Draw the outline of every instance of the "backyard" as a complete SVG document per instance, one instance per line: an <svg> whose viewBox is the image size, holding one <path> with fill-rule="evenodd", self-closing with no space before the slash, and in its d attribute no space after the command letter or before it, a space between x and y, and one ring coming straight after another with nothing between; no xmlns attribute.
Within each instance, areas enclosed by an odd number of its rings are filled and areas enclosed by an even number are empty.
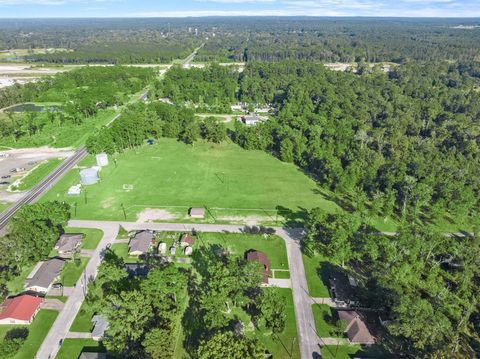
<svg viewBox="0 0 480 359"><path fill-rule="evenodd" d="M61 347L55 359L65 359L78 358L82 352L103 352L104 350L100 343L92 339L65 339L63 342Z"/></svg>

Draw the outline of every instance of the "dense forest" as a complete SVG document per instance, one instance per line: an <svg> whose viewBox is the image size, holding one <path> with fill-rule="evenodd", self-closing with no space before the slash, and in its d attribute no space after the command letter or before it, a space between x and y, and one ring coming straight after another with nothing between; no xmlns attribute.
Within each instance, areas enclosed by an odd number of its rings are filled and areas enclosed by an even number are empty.
<svg viewBox="0 0 480 359"><path fill-rule="evenodd" d="M387 61L402 63L412 60L478 60L480 28L463 28L458 26L480 25L477 19L461 19L329 18L292 17L282 18L269 17L255 18L207 18L181 19L74 19L67 21L59 19L5 20L0 25L0 49L31 48L62 48L76 51L42 55L28 56L28 60L61 63L91 62L132 63L167 62L175 58L182 58L203 42L207 43L199 52L196 61L255 61L307 60L331 62L376 62Z"/></svg>

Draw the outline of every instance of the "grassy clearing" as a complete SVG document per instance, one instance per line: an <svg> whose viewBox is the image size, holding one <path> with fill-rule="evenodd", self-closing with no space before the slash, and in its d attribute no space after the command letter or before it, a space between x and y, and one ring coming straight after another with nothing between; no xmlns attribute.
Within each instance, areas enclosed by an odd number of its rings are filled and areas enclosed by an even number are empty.
<svg viewBox="0 0 480 359"><path fill-rule="evenodd" d="M111 247L111 248L116 255L123 259L125 263L134 263L141 262L140 258L136 256L130 256L128 253L128 244L126 243L114 243Z"/></svg>
<svg viewBox="0 0 480 359"><path fill-rule="evenodd" d="M98 342L92 339L65 339L55 359L67 359L78 358L82 352L104 352L105 350L102 345Z"/></svg>
<svg viewBox="0 0 480 359"><path fill-rule="evenodd" d="M315 297L329 297L328 286L328 279L330 268L330 266L326 260L323 256L317 254L317 255L310 257L306 255L303 255L303 260L306 276L309 292L310 296Z"/></svg>
<svg viewBox="0 0 480 359"><path fill-rule="evenodd" d="M312 309L315 321L316 330L318 336L323 338L328 337L338 337L338 335L335 331L335 323L336 317L334 313L331 308L327 305L321 304L312 304Z"/></svg>
<svg viewBox="0 0 480 359"><path fill-rule="evenodd" d="M103 236L103 231L98 229L68 227L68 228L65 229L66 233L81 233L85 234L85 237L82 242L81 248L84 249L96 249L99 243Z"/></svg>
<svg viewBox="0 0 480 359"><path fill-rule="evenodd" d="M211 233L201 233L199 237L200 240L196 242L195 246L209 244L216 244L228 249L232 255L244 256L244 253L250 249L255 249L266 253L271 264L271 269L288 269L288 262L285 244L283 240L279 236L271 235L265 238L261 235L239 234Z"/></svg>
<svg viewBox="0 0 480 359"><path fill-rule="evenodd" d="M256 332L258 338L267 348L272 354L274 358L300 358L300 353L298 344L296 323L293 300L292 291L286 288L279 288L278 290L286 297L286 325L284 331L277 335L265 335L268 333L262 332Z"/></svg>
<svg viewBox="0 0 480 359"><path fill-rule="evenodd" d="M275 271L274 276L274 278L279 279L290 279L290 272L286 271Z"/></svg>
<svg viewBox="0 0 480 359"><path fill-rule="evenodd" d="M51 299L56 299L64 303L68 300L68 297L64 296L50 296L48 295L44 298Z"/></svg>
<svg viewBox="0 0 480 359"><path fill-rule="evenodd" d="M75 332L91 332L93 326L91 320L94 313L87 301L83 301L79 311L72 324L70 331Z"/></svg>
<svg viewBox="0 0 480 359"><path fill-rule="evenodd" d="M32 188L36 185L45 177L58 166L64 160L60 159L54 158L40 164L31 171L23 178L21 180L20 185L16 186L16 190L24 191L28 190Z"/></svg>
<svg viewBox="0 0 480 359"><path fill-rule="evenodd" d="M79 261L67 261L64 266L61 273L60 282L66 287L71 287L77 282L81 275L89 260L89 258L81 257Z"/></svg>
<svg viewBox="0 0 480 359"><path fill-rule="evenodd" d="M14 359L27 359L34 358L36 353L54 322L58 314L58 312L54 310L46 310L44 309L39 311L32 324L28 326L29 334L24 344L13 358ZM23 326L7 325L2 325L0 328L0 342L3 341L6 332L11 329L17 327L21 327Z"/></svg>
<svg viewBox="0 0 480 359"><path fill-rule="evenodd" d="M44 196L44 200L60 199L70 203L77 202L77 218L88 219L124 220L122 204L126 210L128 220L137 220L137 214L147 208L178 208L179 221L185 221L187 207L194 206L216 207L225 216L217 215L215 221L231 221L229 210L237 210L245 216L264 216L265 210L282 212L288 218L303 214L306 208L320 207L329 212L338 211L338 206L324 198L315 182L306 176L292 164L284 163L261 151L247 151L231 143L216 145L201 142L191 146L180 143L173 139L161 138L155 145L146 146L117 155L117 167L113 162L101 171L101 182L87 188L87 204L83 193L80 199L66 196L68 188L79 181L77 169L72 171ZM133 185L133 190L128 191L123 189L124 184ZM90 158L82 164L91 164L94 160Z"/></svg>

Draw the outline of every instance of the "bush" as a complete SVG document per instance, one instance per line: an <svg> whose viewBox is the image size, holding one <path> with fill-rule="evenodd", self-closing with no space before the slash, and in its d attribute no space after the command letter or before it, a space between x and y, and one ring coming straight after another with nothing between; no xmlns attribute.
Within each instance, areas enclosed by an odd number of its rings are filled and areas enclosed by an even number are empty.
<svg viewBox="0 0 480 359"><path fill-rule="evenodd" d="M14 356L19 350L28 337L29 331L27 328L13 328L6 333L3 341L0 345L0 358L10 358Z"/></svg>

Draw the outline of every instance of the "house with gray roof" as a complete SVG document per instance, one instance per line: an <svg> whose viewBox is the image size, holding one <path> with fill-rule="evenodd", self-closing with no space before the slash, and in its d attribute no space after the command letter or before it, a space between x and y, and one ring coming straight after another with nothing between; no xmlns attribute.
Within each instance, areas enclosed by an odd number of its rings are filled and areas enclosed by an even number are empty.
<svg viewBox="0 0 480 359"><path fill-rule="evenodd" d="M84 234L81 233L77 234L70 233L66 233L61 235L54 248L58 252L61 257L71 257L79 248L84 237Z"/></svg>
<svg viewBox="0 0 480 359"><path fill-rule="evenodd" d="M102 339L106 330L108 329L109 325L108 321L102 316L100 315L94 315L92 318L92 322L94 325L94 327L92 331L92 339L98 341Z"/></svg>
<svg viewBox="0 0 480 359"><path fill-rule="evenodd" d="M57 258L53 258L43 262L38 266L36 271L31 273L29 278L26 279L25 290L35 291L41 293L47 293L51 286L58 278L65 263L64 260Z"/></svg>
<svg viewBox="0 0 480 359"><path fill-rule="evenodd" d="M136 233L134 237L132 237L129 243L129 255L137 256L141 255L146 254L154 242L154 236L152 232L147 230L141 231Z"/></svg>
<svg viewBox="0 0 480 359"><path fill-rule="evenodd" d="M79 359L106 359L106 353L90 352L82 352L78 358Z"/></svg>

